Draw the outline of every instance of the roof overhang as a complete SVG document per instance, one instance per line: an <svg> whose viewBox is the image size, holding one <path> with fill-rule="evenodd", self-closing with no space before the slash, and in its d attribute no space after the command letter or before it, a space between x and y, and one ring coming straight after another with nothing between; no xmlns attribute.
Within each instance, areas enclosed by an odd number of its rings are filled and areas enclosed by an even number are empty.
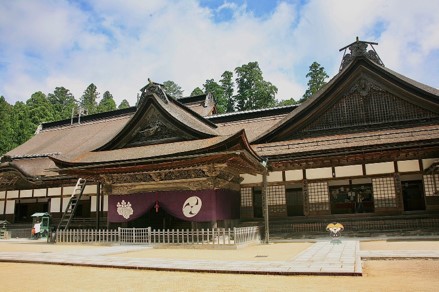
<svg viewBox="0 0 439 292"><path fill-rule="evenodd" d="M90 152L90 156L85 156L89 160L80 158L69 160L62 160L54 157L50 157L55 163L58 168L52 170L64 175L68 174L73 175L94 175L110 173L115 173L148 172L185 168L198 165L219 164L224 164L240 173L249 173L254 174L263 172L264 168L261 163L262 159L250 146L246 137L244 129L235 134L206 147L178 153L168 153L162 156L137 157L133 157L129 159L113 159L112 151L108 151L102 160L102 155ZM101 155L96 157L101 159L93 159L94 155ZM130 151L137 151L134 147ZM160 147L167 147L165 144Z"/></svg>

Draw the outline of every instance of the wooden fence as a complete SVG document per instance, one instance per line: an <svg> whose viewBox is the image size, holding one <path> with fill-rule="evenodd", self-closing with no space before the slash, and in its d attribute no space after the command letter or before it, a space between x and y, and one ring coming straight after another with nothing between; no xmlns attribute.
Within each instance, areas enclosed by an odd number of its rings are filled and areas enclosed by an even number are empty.
<svg viewBox="0 0 439 292"><path fill-rule="evenodd" d="M118 243L120 236L118 230L114 229L113 230L105 229L69 229L65 230L56 230L56 242L65 243Z"/></svg>
<svg viewBox="0 0 439 292"><path fill-rule="evenodd" d="M110 230L103 229L99 230L75 229L57 230L56 235L56 242L63 243L111 243L122 244L177 245L240 245L248 243L260 241L260 232L259 227L243 227L239 228L188 229L182 229L153 230L150 228L121 228Z"/></svg>

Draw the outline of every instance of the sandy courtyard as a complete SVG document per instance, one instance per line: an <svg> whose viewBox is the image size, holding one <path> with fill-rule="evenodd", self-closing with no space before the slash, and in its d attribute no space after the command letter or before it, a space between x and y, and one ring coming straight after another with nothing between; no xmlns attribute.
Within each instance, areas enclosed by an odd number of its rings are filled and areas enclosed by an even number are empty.
<svg viewBox="0 0 439 292"><path fill-rule="evenodd" d="M326 291L439 291L439 260L372 260L363 262L363 277L327 276L287 276L224 274L173 272L100 268L34 264L0 263L0 285L2 291L20 291L24 290L43 291L152 291L156 290L169 291L281 291L289 290ZM148 258L155 257L187 259L260 260L289 260L312 244L303 242L299 243L283 243L253 246L237 250L154 249L148 249L116 255L125 257ZM361 250L439 250L439 241L414 241L400 242L373 241L361 243ZM0 242L0 251L10 251L57 252L65 250L74 250L100 248L96 246L71 245L23 244Z"/></svg>

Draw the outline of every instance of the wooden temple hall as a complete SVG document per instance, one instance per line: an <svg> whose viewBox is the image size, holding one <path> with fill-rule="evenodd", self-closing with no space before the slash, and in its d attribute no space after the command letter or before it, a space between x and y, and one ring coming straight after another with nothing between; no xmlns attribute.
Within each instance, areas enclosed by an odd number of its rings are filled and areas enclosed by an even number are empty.
<svg viewBox="0 0 439 292"><path fill-rule="evenodd" d="M175 100L166 93L159 84L151 82L141 89L141 97L136 107L43 124L31 139L0 158L0 218L13 223L29 222L34 212L49 212L59 226L81 222L91 222L92 226L112 226L168 228L209 227L231 227L250 222L261 222L266 209L271 223L346 218L402 217L416 214L439 218L439 90L412 80L385 67L370 42L357 41L346 47L339 71L321 90L299 105L224 114L217 114L214 100L210 94Z"/></svg>

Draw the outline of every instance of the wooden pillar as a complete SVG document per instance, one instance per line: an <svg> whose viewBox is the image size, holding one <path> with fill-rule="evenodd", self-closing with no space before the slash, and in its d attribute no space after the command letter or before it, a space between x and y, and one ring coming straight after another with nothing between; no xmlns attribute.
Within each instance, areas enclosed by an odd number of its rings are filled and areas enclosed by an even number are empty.
<svg viewBox="0 0 439 292"><path fill-rule="evenodd" d="M269 216L268 203L267 184L267 177L268 171L266 167L265 170L263 174L263 184L262 191L263 207L263 211L265 230L265 243L268 244L269 242Z"/></svg>
<svg viewBox="0 0 439 292"><path fill-rule="evenodd" d="M103 211L103 196L105 196L105 195L109 197L112 193L112 184L110 183L105 183L104 181L103 188L103 194L101 202L102 209ZM109 226L109 219L107 215L107 225L106 227L108 230Z"/></svg>
<svg viewBox="0 0 439 292"><path fill-rule="evenodd" d="M302 184L303 202L303 211L305 216L308 216L309 214L309 202L308 185L308 181L305 179L304 178Z"/></svg>
<svg viewBox="0 0 439 292"><path fill-rule="evenodd" d="M98 181L97 186L96 203L96 229L99 229L100 227L101 207L100 205L101 193L101 185Z"/></svg>
<svg viewBox="0 0 439 292"><path fill-rule="evenodd" d="M399 212L400 211L404 211L404 207L402 190L402 186L401 181L400 174L396 172L397 173L394 173L395 194L396 206Z"/></svg>

